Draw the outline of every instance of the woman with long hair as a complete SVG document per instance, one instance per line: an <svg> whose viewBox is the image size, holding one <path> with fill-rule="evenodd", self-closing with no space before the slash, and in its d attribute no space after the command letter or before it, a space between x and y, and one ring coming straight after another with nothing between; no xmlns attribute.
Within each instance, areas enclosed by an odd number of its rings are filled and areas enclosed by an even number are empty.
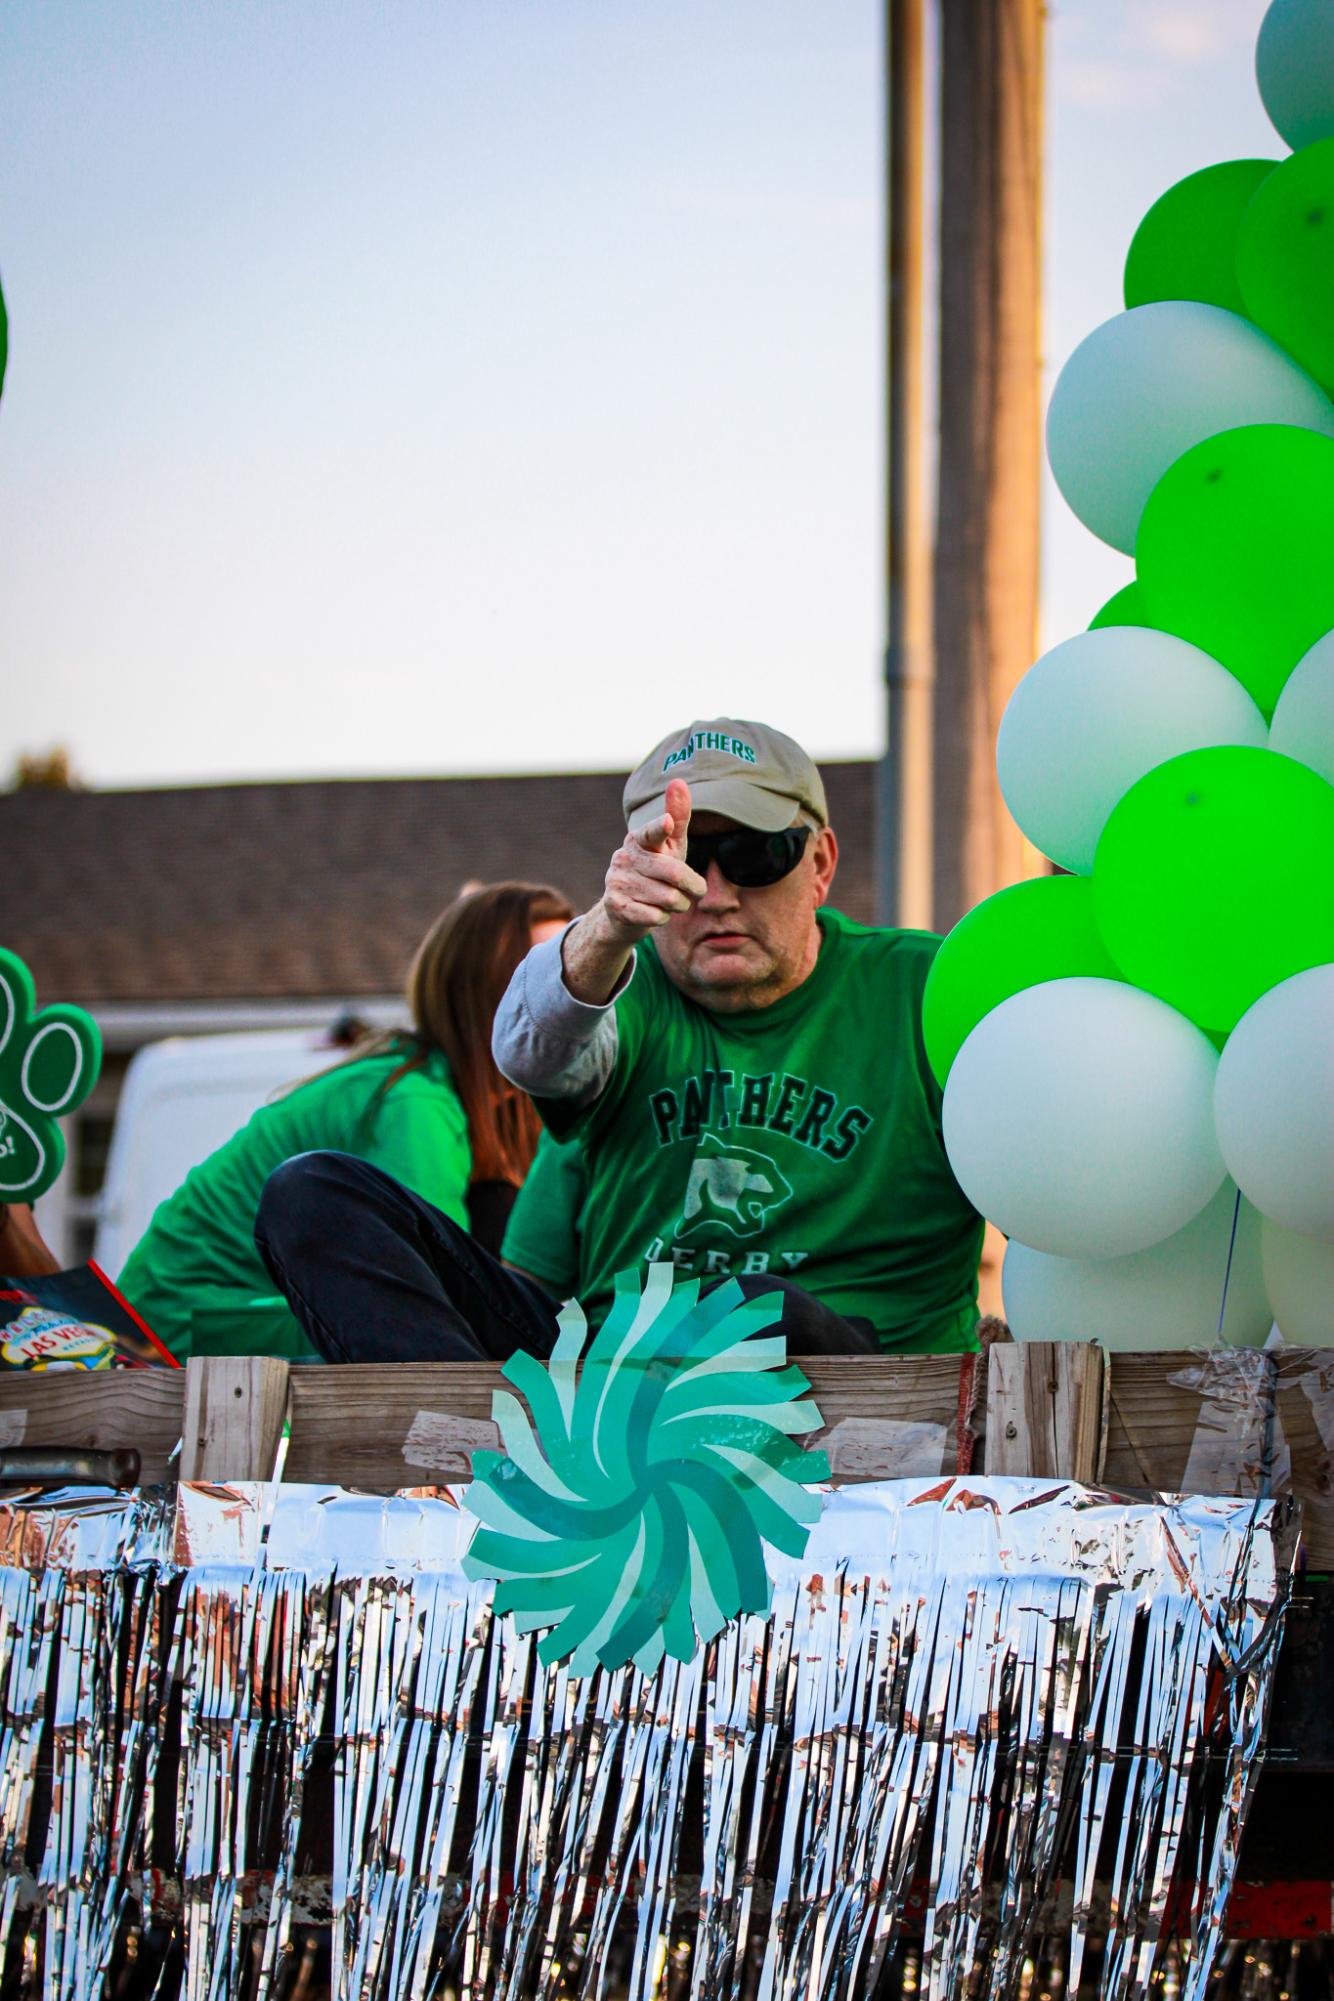
<svg viewBox="0 0 1334 2001"><path fill-rule="evenodd" d="M276 1168L297 1154L329 1150L366 1160L430 1203L493 1252L498 1251L506 1216L535 1152L541 1125L531 1101L501 1078L490 1051L492 1017L514 970L533 944L558 933L575 913L565 898L545 885L509 882L469 889L445 910L417 949L406 985L412 1027L376 1034L357 1043L346 1058L259 1109L241 1130L189 1174L180 1188L158 1208L117 1283L160 1339L180 1358L198 1350L241 1349L310 1359L315 1351L285 1305L273 1298L274 1285L254 1242L254 1226L265 1183Z"/></svg>

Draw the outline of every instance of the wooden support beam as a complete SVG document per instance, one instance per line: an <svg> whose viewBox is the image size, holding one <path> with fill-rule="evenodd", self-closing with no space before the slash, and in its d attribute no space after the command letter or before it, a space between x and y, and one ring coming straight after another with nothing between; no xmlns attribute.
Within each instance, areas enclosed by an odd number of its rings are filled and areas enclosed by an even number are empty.
<svg viewBox="0 0 1334 2001"><path fill-rule="evenodd" d="M1101 1350L1090 1343L1035 1343L995 1344L988 1354L985 1461L987 1473L1091 1481L1097 1478L1102 1431L1103 1359Z"/></svg>
<svg viewBox="0 0 1334 2001"><path fill-rule="evenodd" d="M885 553L887 742L877 775L877 919L884 924L925 928L932 925L932 752L934 672L932 654L932 540L927 452L930 427L924 347L926 244L926 0L885 0L887 185L886 415L888 432Z"/></svg>
<svg viewBox="0 0 1334 2001"><path fill-rule="evenodd" d="M251 1357L192 1358L187 1362L182 1453L180 1476L182 1480L216 1482L269 1479L274 1471L287 1408L288 1365L277 1358ZM364 1406L357 1414L363 1426L368 1420Z"/></svg>
<svg viewBox="0 0 1334 2001"><path fill-rule="evenodd" d="M940 0L941 35L938 368L939 441L934 601L934 929L946 930L985 896L1033 871L1038 859L1029 853L1000 793L995 766L996 731L1009 694L1036 657L1041 453L1040 350L1044 0Z"/></svg>

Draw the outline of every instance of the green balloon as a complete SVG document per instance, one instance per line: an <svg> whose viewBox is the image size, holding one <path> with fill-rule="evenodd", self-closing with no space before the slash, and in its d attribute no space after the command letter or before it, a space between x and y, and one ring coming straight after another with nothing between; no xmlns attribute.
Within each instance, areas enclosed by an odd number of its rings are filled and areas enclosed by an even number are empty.
<svg viewBox="0 0 1334 2001"><path fill-rule="evenodd" d="M1262 993L1301 970L1334 960L1334 787L1307 767L1266 748L1225 746L1189 752L1164 762L1135 783L1112 810L1096 849L1092 883L1098 927L1124 978L1170 1003L1206 1031L1230 1030Z"/></svg>
<svg viewBox="0 0 1334 2001"><path fill-rule="evenodd" d="M1135 626L1152 628L1153 622L1148 615L1141 590L1137 581L1132 581L1113 594L1101 607L1090 623L1089 630L1115 626Z"/></svg>
<svg viewBox="0 0 1334 2001"><path fill-rule="evenodd" d="M1136 545L1138 580L1153 625L1193 642L1230 669L1269 718L1293 666L1334 623L1334 440L1294 426L1258 425L1222 432L1185 452L1157 482L1143 510Z"/></svg>
<svg viewBox="0 0 1334 2001"><path fill-rule="evenodd" d="M1248 207L1238 233L1235 263L1247 314L1328 390L1334 390L1334 137L1296 151L1263 182Z"/></svg>
<svg viewBox="0 0 1334 2001"><path fill-rule="evenodd" d="M1085 975L1119 980L1120 975L1095 926L1091 884L1087 877L1053 876L1022 882L990 896L963 917L949 933L932 963L923 996L923 1032L928 1060L942 1088L959 1048L980 1020L1003 1001L1022 990L1050 980Z"/></svg>
<svg viewBox="0 0 1334 2001"><path fill-rule="evenodd" d="M1276 169L1276 160L1242 159L1222 162L1190 174L1169 188L1146 213L1132 240L1125 265L1124 295L1127 308L1168 300L1199 301L1245 315L1247 310L1236 273L1236 239L1241 220L1259 185Z"/></svg>

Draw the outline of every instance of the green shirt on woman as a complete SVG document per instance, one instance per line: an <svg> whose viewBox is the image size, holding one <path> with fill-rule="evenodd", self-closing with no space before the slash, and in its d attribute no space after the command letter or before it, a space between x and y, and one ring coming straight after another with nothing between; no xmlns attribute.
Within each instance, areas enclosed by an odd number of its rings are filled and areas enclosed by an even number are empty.
<svg viewBox="0 0 1334 2001"><path fill-rule="evenodd" d="M405 1057L396 1050L340 1064L256 1111L244 1127L189 1174L180 1188L159 1206L119 1277L119 1287L163 1343L181 1360L197 1345L209 1346L208 1330L239 1337L248 1350L310 1359L315 1353L288 1309L273 1302L274 1281L261 1260L252 1237L261 1194L272 1171L292 1155L322 1148L351 1153L374 1164L429 1201L466 1230L471 1157L466 1117L443 1053L432 1050L425 1063L387 1084Z"/></svg>

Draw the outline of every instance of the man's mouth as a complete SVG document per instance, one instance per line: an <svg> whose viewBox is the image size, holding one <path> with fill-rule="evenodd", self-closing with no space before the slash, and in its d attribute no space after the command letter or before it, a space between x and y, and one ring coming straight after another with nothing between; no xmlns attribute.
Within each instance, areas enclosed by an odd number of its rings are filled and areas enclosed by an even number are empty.
<svg viewBox="0 0 1334 2001"><path fill-rule="evenodd" d="M704 934L701 944L724 948L733 947L748 941L748 934L737 931L718 931Z"/></svg>

